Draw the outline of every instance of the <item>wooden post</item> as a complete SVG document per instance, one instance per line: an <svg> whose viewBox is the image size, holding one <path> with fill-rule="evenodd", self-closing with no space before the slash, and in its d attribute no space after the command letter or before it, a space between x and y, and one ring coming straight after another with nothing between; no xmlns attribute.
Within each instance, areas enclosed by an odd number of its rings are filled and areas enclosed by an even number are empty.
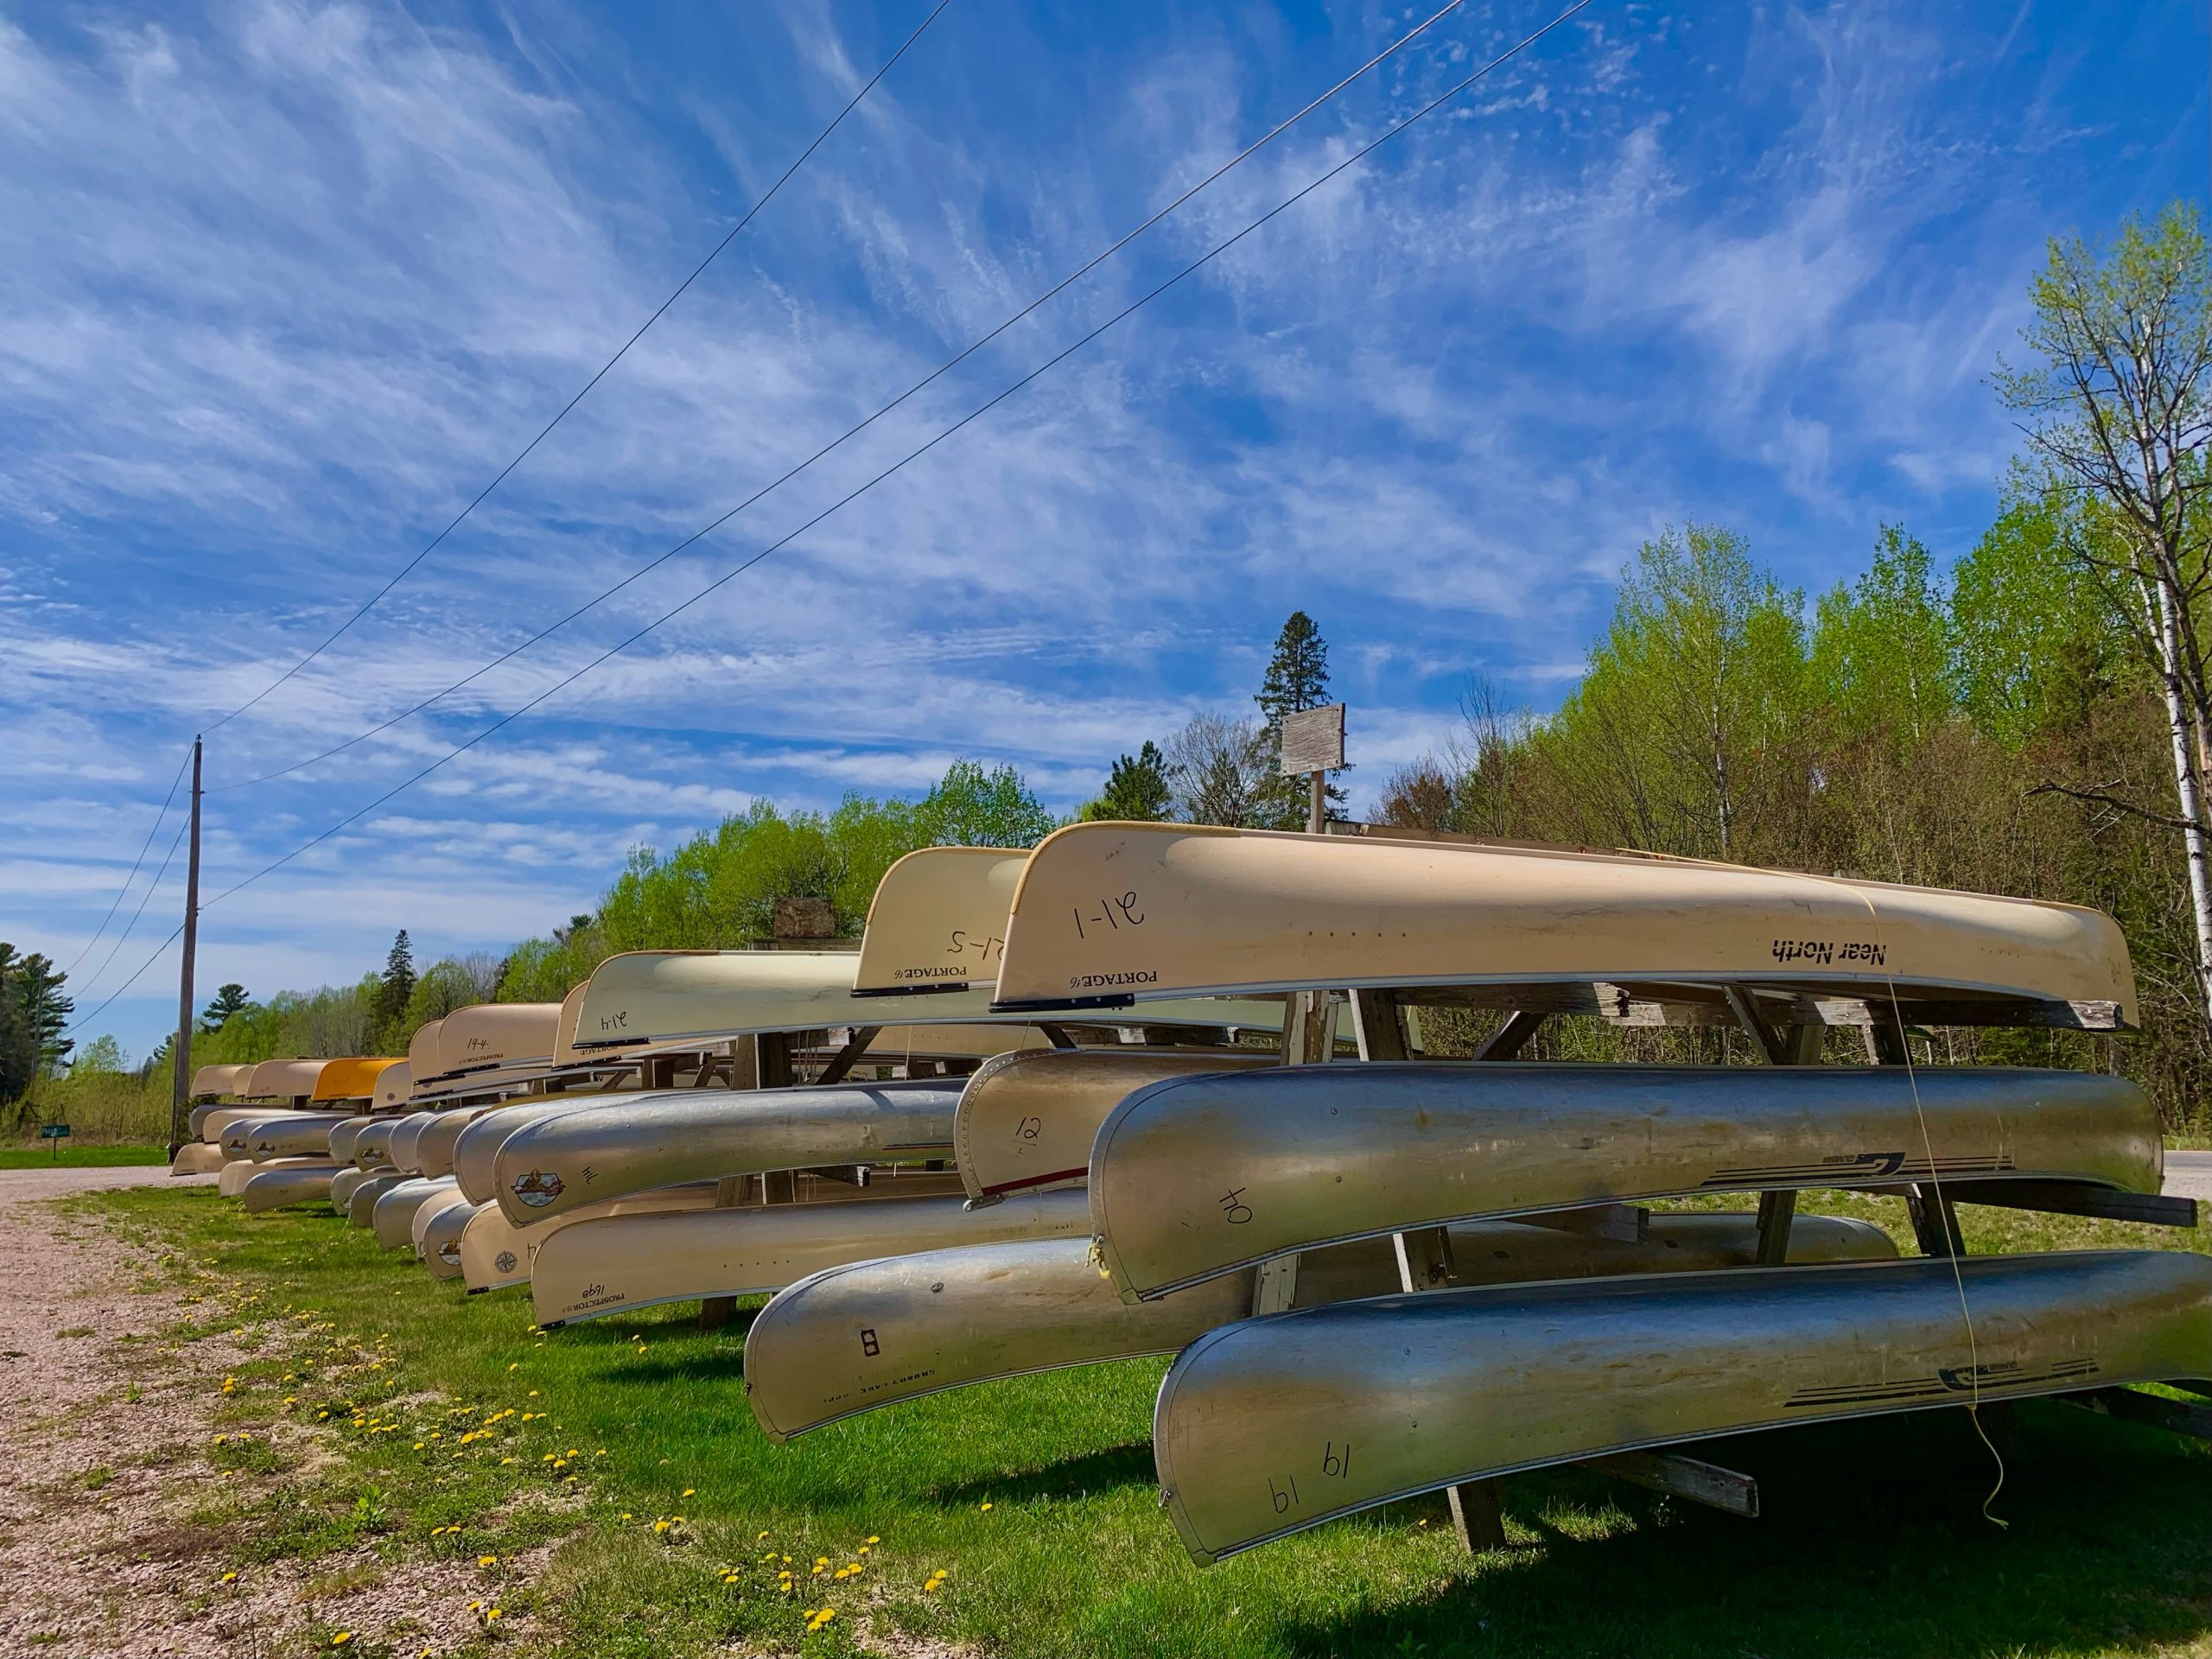
<svg viewBox="0 0 2212 1659"><path fill-rule="evenodd" d="M191 1071L191 1050L200 844L202 740L196 734L192 757L192 789L189 809L188 884L184 915L179 1000L179 1020L173 1055L172 1111L168 1153L173 1162L184 1142L188 1120L188 1101Z"/></svg>

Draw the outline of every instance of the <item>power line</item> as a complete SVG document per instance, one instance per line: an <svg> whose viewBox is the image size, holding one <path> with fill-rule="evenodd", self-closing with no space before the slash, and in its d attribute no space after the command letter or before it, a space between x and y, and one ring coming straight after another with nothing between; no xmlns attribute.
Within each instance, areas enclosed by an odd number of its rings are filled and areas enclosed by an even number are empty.
<svg viewBox="0 0 2212 1659"><path fill-rule="evenodd" d="M343 830L539 705L645 636L715 591L931 449L1033 381L1398 135L1469 88L1586 8L1592 0L1575 0L1566 10L1413 112L1354 150L1269 210L1214 246L996 395L774 543L764 547L726 574L398 784L284 855L206 901L203 910L251 885Z"/></svg>
<svg viewBox="0 0 2212 1659"><path fill-rule="evenodd" d="M99 967L84 984L84 994L89 995L92 986L96 985L130 934L163 877L190 823L188 816L181 824L162 863L130 921L112 945Z"/></svg>
<svg viewBox="0 0 2212 1659"><path fill-rule="evenodd" d="M951 0L940 0L884 63L679 285L512 460L428 543L330 634L253 697L210 723L207 729L215 729L251 708L303 670L373 608L443 542L565 418L752 221L925 33Z"/></svg>
<svg viewBox="0 0 2212 1659"><path fill-rule="evenodd" d="M175 775L157 815L120 890L101 923L78 954L63 971L64 976L76 969L103 934L126 896L159 830L190 760L188 750Z"/></svg>
<svg viewBox="0 0 2212 1659"><path fill-rule="evenodd" d="M1116 255L1122 249L1459 8L1465 0L1449 0L1438 10L1134 226L1085 263L971 343L917 383L721 515L611 587L446 688L337 745L285 767L232 784L217 785L208 792L221 792L272 781L331 758L386 730L461 690L594 609L710 534L900 406Z"/></svg>
<svg viewBox="0 0 2212 1659"><path fill-rule="evenodd" d="M81 1029L114 1001L137 980L184 931L184 925L181 922L169 936L136 969L127 979L90 1012L79 1016L62 1033L68 1036Z"/></svg>

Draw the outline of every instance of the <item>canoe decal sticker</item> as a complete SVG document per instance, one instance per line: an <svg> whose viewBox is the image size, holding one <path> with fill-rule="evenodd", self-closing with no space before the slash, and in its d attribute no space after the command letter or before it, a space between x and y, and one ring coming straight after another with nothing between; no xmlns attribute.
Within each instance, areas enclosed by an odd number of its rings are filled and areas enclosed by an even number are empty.
<svg viewBox="0 0 2212 1659"><path fill-rule="evenodd" d="M512 1189L520 1202L531 1207L541 1207L550 1203L564 1191L564 1184L558 1175L533 1169L515 1179Z"/></svg>
<svg viewBox="0 0 2212 1659"><path fill-rule="evenodd" d="M2011 1154L1929 1159L1896 1151L1835 1155L1808 1163L1765 1166L1740 1166L1721 1169L1700 1184L1706 1187L1780 1185L1800 1182L1815 1184L1936 1177L1949 1179L1983 1174L2016 1173L2018 1166Z"/></svg>
<svg viewBox="0 0 2212 1659"><path fill-rule="evenodd" d="M442 1260L449 1263L457 1263L461 1257L458 1240L448 1240L439 1245L437 1254ZM508 1253L505 1258L510 1268L512 1261L512 1254ZM502 1271L508 1270L503 1267Z"/></svg>
<svg viewBox="0 0 2212 1659"><path fill-rule="evenodd" d="M1974 1367L1944 1368L1931 1376L1874 1382L1802 1389L1785 1402L1790 1408L1842 1407L1882 1402L1974 1393L1979 1388L2001 1389L2085 1379L2094 1376L2101 1367L2094 1357L2075 1357L2035 1368L2018 1361L1990 1363Z"/></svg>
<svg viewBox="0 0 2212 1659"><path fill-rule="evenodd" d="M1778 940L1772 941L1771 954L1776 963L1805 962L1824 967L1839 961L1880 967L1885 964L1885 946L1879 944L1840 944L1829 940Z"/></svg>
<svg viewBox="0 0 2212 1659"><path fill-rule="evenodd" d="M512 1251L503 1250L495 1257L494 1265L498 1271L503 1274L512 1273L516 1268L518 1259Z"/></svg>

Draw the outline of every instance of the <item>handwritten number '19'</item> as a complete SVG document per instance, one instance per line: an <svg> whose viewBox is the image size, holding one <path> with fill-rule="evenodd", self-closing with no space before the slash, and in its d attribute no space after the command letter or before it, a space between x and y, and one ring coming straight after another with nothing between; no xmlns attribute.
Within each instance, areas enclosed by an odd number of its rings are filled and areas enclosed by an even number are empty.
<svg viewBox="0 0 2212 1659"><path fill-rule="evenodd" d="M1078 906L1071 908L1080 940L1087 938L1086 925L1107 926L1111 931L1119 931L1123 926L1133 927L1141 925L1146 918L1140 908L1138 895L1132 890L1117 898L1101 898L1099 912L1087 917Z"/></svg>

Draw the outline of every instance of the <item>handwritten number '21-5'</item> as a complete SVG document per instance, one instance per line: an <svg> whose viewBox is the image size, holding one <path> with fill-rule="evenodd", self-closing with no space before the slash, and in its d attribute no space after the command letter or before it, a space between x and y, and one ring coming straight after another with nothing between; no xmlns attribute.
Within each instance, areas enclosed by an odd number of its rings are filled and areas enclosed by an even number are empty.
<svg viewBox="0 0 2212 1659"><path fill-rule="evenodd" d="M1117 899L1104 898L1100 900L1101 911L1087 917L1079 906L1071 906L1079 939L1087 938L1086 925L1107 926L1111 931L1118 931L1125 926L1135 927L1142 925L1146 918L1139 907L1139 896L1132 890Z"/></svg>

